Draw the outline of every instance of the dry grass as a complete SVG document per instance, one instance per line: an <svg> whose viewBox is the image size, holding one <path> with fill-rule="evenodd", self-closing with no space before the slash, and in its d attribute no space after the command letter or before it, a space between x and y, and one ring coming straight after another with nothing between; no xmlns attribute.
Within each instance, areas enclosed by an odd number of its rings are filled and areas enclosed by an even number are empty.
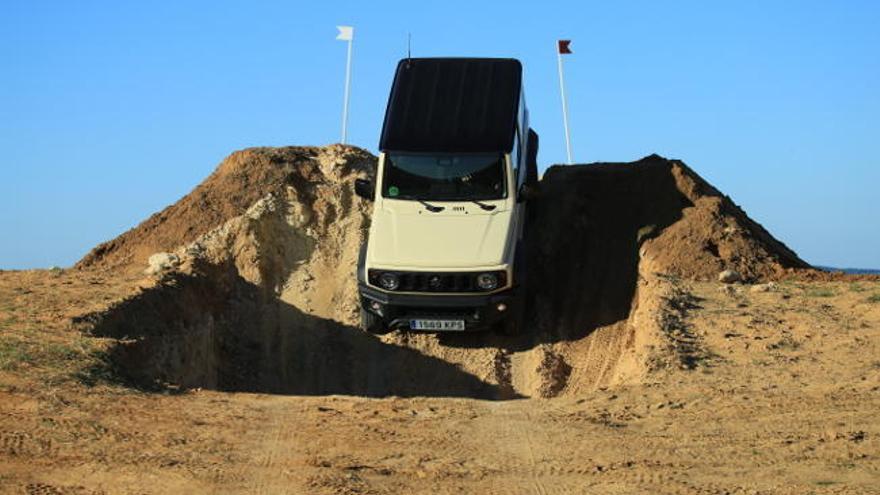
<svg viewBox="0 0 880 495"><path fill-rule="evenodd" d="M95 339L77 335L67 335L63 339L49 338L30 328L19 329L14 333L10 332L0 335L0 370L35 372L48 377L77 376L101 358L100 350Z"/></svg>
<svg viewBox="0 0 880 495"><path fill-rule="evenodd" d="M34 360L28 351L27 346L22 342L16 339L4 336L0 338L0 370L14 370L23 365L28 365Z"/></svg>
<svg viewBox="0 0 880 495"><path fill-rule="evenodd" d="M824 288L815 288L813 289L808 289L805 293L806 296L811 297L823 298L832 297L836 296L836 292L830 289Z"/></svg>

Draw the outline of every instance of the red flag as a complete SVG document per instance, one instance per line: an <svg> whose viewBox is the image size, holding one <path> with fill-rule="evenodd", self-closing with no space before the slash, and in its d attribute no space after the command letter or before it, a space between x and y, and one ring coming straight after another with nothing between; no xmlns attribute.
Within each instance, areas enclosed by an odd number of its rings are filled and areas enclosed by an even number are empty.
<svg viewBox="0 0 880 495"><path fill-rule="evenodd" d="M572 52L569 46L571 42L571 40L558 40L557 45L558 43L558 53L561 54L571 54Z"/></svg>

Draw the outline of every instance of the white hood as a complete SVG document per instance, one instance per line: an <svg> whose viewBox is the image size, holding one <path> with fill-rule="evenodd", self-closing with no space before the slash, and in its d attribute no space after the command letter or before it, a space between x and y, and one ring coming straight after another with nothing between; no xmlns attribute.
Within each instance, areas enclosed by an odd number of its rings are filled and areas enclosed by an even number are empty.
<svg viewBox="0 0 880 495"><path fill-rule="evenodd" d="M370 231L368 261L370 266L432 269L482 267L500 265L507 262L505 256L510 249L508 243L514 228L510 225L513 217L511 210L485 211L472 204L462 207L462 203L435 203L446 207L443 211L435 213L428 211L420 204L407 201L388 204L375 210Z"/></svg>

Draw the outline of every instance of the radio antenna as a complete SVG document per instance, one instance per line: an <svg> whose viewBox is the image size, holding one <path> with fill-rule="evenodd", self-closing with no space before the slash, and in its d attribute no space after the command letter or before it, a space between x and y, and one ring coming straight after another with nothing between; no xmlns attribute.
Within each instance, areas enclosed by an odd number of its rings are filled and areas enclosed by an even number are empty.
<svg viewBox="0 0 880 495"><path fill-rule="evenodd" d="M411 33L407 32L407 67L408 69L410 65L411 55Z"/></svg>

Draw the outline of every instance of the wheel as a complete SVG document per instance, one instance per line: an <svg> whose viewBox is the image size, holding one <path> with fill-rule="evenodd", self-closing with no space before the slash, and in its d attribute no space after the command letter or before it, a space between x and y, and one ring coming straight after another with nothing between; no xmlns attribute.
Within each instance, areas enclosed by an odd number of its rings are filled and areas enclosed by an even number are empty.
<svg viewBox="0 0 880 495"><path fill-rule="evenodd" d="M386 328L381 317L362 308L360 314L360 326L363 331L374 334L380 335L388 333L390 330Z"/></svg>

